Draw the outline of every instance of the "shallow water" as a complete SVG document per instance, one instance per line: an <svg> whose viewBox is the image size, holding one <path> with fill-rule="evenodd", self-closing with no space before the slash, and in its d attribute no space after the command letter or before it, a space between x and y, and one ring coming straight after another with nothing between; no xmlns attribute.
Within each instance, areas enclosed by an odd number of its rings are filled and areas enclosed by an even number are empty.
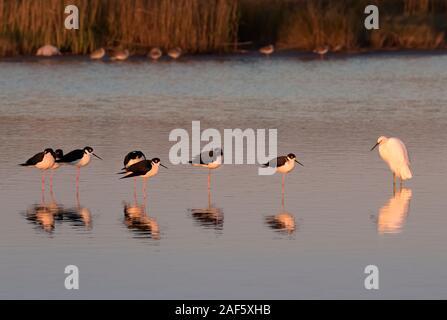
<svg viewBox="0 0 447 320"><path fill-rule="evenodd" d="M447 181L446 150L447 132L446 55L408 53L362 55L321 60L289 56L265 58L251 56L185 58L181 61L152 63L141 59L120 63L95 63L82 59L30 60L0 62L0 218L0 298L207 298L211 299L240 298L290 299L305 298L447 298L447 222L445 194ZM191 130L192 120L200 120L202 128L278 128L279 154L293 152L305 166L296 168L286 179L285 209L281 208L281 176L258 176L256 165L225 165L212 173L211 211L208 205L206 170L169 163L169 132L177 127ZM94 159L88 167L82 169L79 203L74 192L75 170L64 166L54 174L54 200L47 191L42 202L39 171L16 166L47 146L68 150L91 145L104 161ZM398 136L407 144L415 177L393 196L391 174L376 153L368 151L379 135ZM138 148L151 157L159 157L168 166L149 182L146 209L142 208L141 184L138 180L138 205L134 204L132 179L120 181L115 173L121 168L124 154ZM81 289L68 291L64 287L64 267L71 264L79 267ZM380 290L364 289L364 267L371 264L378 265L380 273Z"/></svg>

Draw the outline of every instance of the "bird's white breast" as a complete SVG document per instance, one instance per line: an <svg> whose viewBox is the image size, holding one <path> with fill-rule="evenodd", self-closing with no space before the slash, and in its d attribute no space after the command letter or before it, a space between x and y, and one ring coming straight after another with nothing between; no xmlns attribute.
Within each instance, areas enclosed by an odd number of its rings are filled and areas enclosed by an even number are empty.
<svg viewBox="0 0 447 320"><path fill-rule="evenodd" d="M55 162L55 158L50 154L52 153L46 153L43 158L42 161L36 164L35 167L42 170L46 170L51 168L54 164Z"/></svg>
<svg viewBox="0 0 447 320"><path fill-rule="evenodd" d="M84 152L83 157L79 160L72 162L72 166L73 165L80 167L86 166L90 161L91 159L91 155L87 153Z"/></svg>
<svg viewBox="0 0 447 320"><path fill-rule="evenodd" d="M293 159L289 159L283 166L279 167L277 167L277 172L282 173L287 173L294 169L295 165L295 163Z"/></svg>
<svg viewBox="0 0 447 320"><path fill-rule="evenodd" d="M147 178L149 178L154 176L158 173L159 167L159 165L153 165L150 171L149 171L142 177Z"/></svg>

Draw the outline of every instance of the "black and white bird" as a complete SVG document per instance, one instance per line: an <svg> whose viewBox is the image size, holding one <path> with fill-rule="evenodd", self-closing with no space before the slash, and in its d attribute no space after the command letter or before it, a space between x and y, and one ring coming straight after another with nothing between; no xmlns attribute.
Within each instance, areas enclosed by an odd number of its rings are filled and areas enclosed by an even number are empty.
<svg viewBox="0 0 447 320"><path fill-rule="evenodd" d="M74 166L77 168L76 185L76 190L78 191L79 184L80 168L88 165L91 160L91 154L102 161L102 158L93 153L93 148L87 146L82 149L77 149L70 152L65 155L63 155L61 159L56 160L56 163L62 164L66 164Z"/></svg>
<svg viewBox="0 0 447 320"><path fill-rule="evenodd" d="M30 167L34 167L38 169L42 170L42 192L44 192L45 188L45 177L44 172L49 169L51 169L54 164L56 160L56 155L52 148L48 148L43 151L36 154L25 162L25 163L20 164L21 166Z"/></svg>
<svg viewBox="0 0 447 320"><path fill-rule="evenodd" d="M126 170L118 173L126 175L120 178L121 179L133 177L141 177L145 179L155 176L158 172L160 166L168 168L162 164L159 158L154 158L150 160L142 160L129 166L124 169Z"/></svg>
<svg viewBox="0 0 447 320"><path fill-rule="evenodd" d="M124 163L124 167L121 169L124 170L129 167L136 163L137 163L143 160L146 160L146 158L143 152L139 151L130 151L125 157L123 163Z"/></svg>
<svg viewBox="0 0 447 320"><path fill-rule="evenodd" d="M123 162L124 164L124 168L123 166L122 170L125 170L129 167L141 161L146 160L146 158L143 152L139 151L130 151L125 157ZM137 178L138 177L134 176L134 194L135 202L137 197L136 188L136 182Z"/></svg>
<svg viewBox="0 0 447 320"><path fill-rule="evenodd" d="M101 160L103 159L101 158L94 153L93 152L93 148L92 148L88 146L82 149L77 149L70 152L65 155L60 159L55 161L58 163L63 164L67 164L75 166L79 168L88 165L91 159L91 155L92 155Z"/></svg>
<svg viewBox="0 0 447 320"><path fill-rule="evenodd" d="M295 163L299 163L302 167L304 165L298 161L294 153L290 153L286 156L280 156L262 165L264 167L268 167L275 168L276 173L280 173L283 174L282 179L282 202L284 206L284 193L285 175L292 171L295 167Z"/></svg>
<svg viewBox="0 0 447 320"><path fill-rule="evenodd" d="M154 158L150 160L142 160L124 169L124 171L117 173L125 175L119 179L123 179L133 177L143 177L143 191L144 199L146 196L146 187L147 179L158 174L159 166L161 166L167 169L167 167L162 164L159 158Z"/></svg>
<svg viewBox="0 0 447 320"><path fill-rule="evenodd" d="M219 168L223 162L223 150L220 148L215 148L215 149L208 151L203 152L195 157L189 163L194 166L201 167L209 169L208 174L208 190L210 190L211 184L211 170Z"/></svg>

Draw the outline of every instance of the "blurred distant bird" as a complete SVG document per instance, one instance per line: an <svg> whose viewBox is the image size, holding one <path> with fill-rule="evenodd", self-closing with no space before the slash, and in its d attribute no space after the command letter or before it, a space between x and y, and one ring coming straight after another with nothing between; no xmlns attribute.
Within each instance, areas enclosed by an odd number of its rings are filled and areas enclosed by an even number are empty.
<svg viewBox="0 0 447 320"><path fill-rule="evenodd" d="M122 61L127 60L130 54L128 50L126 49L124 50L116 50L112 52L111 57L110 59L113 61Z"/></svg>
<svg viewBox="0 0 447 320"><path fill-rule="evenodd" d="M266 45L268 46L261 47L259 50L259 52L263 54L268 56L272 54L274 51L274 46L272 45Z"/></svg>
<svg viewBox="0 0 447 320"><path fill-rule="evenodd" d="M321 46L319 46L313 50L314 53L319 54L321 58L326 54L327 54L329 50L329 46L325 45Z"/></svg>
<svg viewBox="0 0 447 320"><path fill-rule="evenodd" d="M403 180L412 179L412 173L410 169L410 163L408 153L405 144L399 139L394 137L388 138L384 136L380 136L377 141L377 142L371 149L371 151L375 149L379 145L379 154L382 159L387 163L390 169L393 173L393 185L395 188L396 182L396 178L400 178L401 187Z"/></svg>
<svg viewBox="0 0 447 320"><path fill-rule="evenodd" d="M57 55L61 55L59 49L54 46L50 45L44 45L38 49L36 55L39 56L43 56L48 57Z"/></svg>
<svg viewBox="0 0 447 320"><path fill-rule="evenodd" d="M220 148L215 148L215 149L208 151L203 152L195 157L192 161L188 161L194 166L196 166L203 167L209 169L208 174L208 190L210 190L211 184L211 170L219 168L222 164L223 156L223 150Z"/></svg>
<svg viewBox="0 0 447 320"><path fill-rule="evenodd" d="M162 52L160 48L156 47L155 47L151 49L148 55L151 59L156 60L157 60L162 56Z"/></svg>
<svg viewBox="0 0 447 320"><path fill-rule="evenodd" d="M52 148L48 148L41 152L36 154L25 162L25 163L20 164L21 166L32 167L42 170L42 197L45 189L45 178L44 171L45 171L52 168L56 160L56 155Z"/></svg>
<svg viewBox="0 0 447 320"><path fill-rule="evenodd" d="M171 49L167 52L168 56L172 58L173 59L177 59L182 55L182 51L181 48L177 47L172 49Z"/></svg>
<svg viewBox="0 0 447 320"><path fill-rule="evenodd" d="M101 48L94 51L90 54L90 58L93 60L97 60L101 59L105 56L106 52L104 48Z"/></svg>

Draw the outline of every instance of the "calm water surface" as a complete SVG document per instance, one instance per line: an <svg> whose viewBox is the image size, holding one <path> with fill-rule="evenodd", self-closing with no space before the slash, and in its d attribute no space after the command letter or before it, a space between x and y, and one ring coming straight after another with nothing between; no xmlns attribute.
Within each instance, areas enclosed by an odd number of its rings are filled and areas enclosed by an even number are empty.
<svg viewBox="0 0 447 320"><path fill-rule="evenodd" d="M316 60L293 57L272 57L186 58L182 61L153 63L138 59L123 63L94 63L84 59L8 61L0 62L0 298L212 298L273 298L447 298L447 218L445 193L447 185L447 90L447 55L413 54L380 54ZM169 163L169 132L177 127L191 130L192 120L200 120L202 128L277 128L280 154L294 152L304 165L287 176L285 208L281 208L281 176L259 176L255 165L227 165L213 172L211 205L207 204L207 170ZM54 180L55 188L53 197L48 193L41 199L39 171L16 166L47 146L68 150L91 145L105 161L94 160L82 170L79 202L75 197L74 186L75 170L66 167L57 170ZM375 152L368 152L379 135L398 136L404 140L410 152L414 178L393 196L391 174ZM138 180L138 200L133 199L133 180L120 181L115 173L121 168L124 155L132 149L140 149L150 157L159 157L169 167L149 182L146 208L142 207L141 184ZM364 289L364 267L370 264L378 265L380 272L380 290L372 292ZM64 267L70 264L78 265L80 272L80 291L67 291L64 287Z"/></svg>

